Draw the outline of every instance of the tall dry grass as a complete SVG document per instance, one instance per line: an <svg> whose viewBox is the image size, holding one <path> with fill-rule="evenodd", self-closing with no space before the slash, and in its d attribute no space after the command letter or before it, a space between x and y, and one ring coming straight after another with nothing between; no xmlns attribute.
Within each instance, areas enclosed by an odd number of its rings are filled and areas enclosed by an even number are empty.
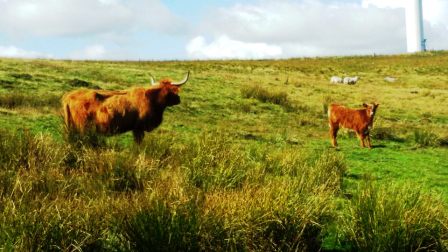
<svg viewBox="0 0 448 252"><path fill-rule="evenodd" d="M263 160L251 160L241 147L229 142L224 134L211 133L203 135L188 145L171 145L162 137L148 136L142 145L124 149L112 147L96 148L86 145L75 145L58 142L45 135L34 136L25 131L20 133L0 132L0 148L3 154L0 165L1 195L1 218L3 225L0 237L4 248L12 248L28 250L81 249L114 247L139 250L146 247L178 249L182 250L233 249L255 250L262 249L291 249L304 247L317 248L320 243L319 234L333 214L332 199L340 189L344 166L339 156L330 153L312 160L309 156L295 156L291 150L283 157L277 153L272 158L278 171L270 171L262 165ZM280 172L281 167L285 167L286 172Z"/></svg>
<svg viewBox="0 0 448 252"><path fill-rule="evenodd" d="M347 240L353 250L358 251L446 251L448 238L448 222L445 203L440 199L422 192L419 188L416 188L411 185L401 186L380 187L370 183L366 183L359 188L359 192L349 206L349 217L345 219L344 227L347 232Z"/></svg>
<svg viewBox="0 0 448 252"><path fill-rule="evenodd" d="M73 144L56 141L47 135L32 135L26 131L11 132L0 131L0 150L3 154L0 158L0 220L2 224L0 239L1 249L32 250L98 250L137 251L149 249L158 251L175 250L311 251L322 249L329 236L338 237L330 247L339 244L346 250L383 251L401 251L427 248L441 250L446 249L446 210L441 202L417 191L397 188L381 189L374 187L361 188L351 201L344 199L344 177L346 166L343 157L335 151L317 153L291 148L276 149L267 146L246 150L244 145L230 141L226 132L206 132L186 144L176 140L176 136L161 132L147 135L141 145L132 145L126 148L107 141L100 149L86 144Z"/></svg>

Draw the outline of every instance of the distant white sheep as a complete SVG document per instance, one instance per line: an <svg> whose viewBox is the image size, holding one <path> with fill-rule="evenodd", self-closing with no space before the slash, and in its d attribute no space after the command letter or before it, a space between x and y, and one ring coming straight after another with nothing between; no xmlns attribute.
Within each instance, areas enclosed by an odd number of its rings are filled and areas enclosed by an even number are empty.
<svg viewBox="0 0 448 252"><path fill-rule="evenodd" d="M356 84L359 79L359 77L357 76L353 77L344 77L343 82L345 84L352 85Z"/></svg>
<svg viewBox="0 0 448 252"><path fill-rule="evenodd" d="M342 83L343 81L343 79L341 77L337 76L332 76L330 80L330 83L335 84Z"/></svg>
<svg viewBox="0 0 448 252"><path fill-rule="evenodd" d="M392 77L388 77L390 76L386 77L383 79L387 82L388 82L392 83L396 81L396 78Z"/></svg>

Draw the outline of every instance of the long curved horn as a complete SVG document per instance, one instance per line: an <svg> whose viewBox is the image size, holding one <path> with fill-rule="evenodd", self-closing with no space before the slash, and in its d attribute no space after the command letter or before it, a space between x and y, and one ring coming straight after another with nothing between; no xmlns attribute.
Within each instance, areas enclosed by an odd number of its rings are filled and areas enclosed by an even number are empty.
<svg viewBox="0 0 448 252"><path fill-rule="evenodd" d="M153 87L153 85L157 85L157 84L154 79L154 76L150 73L149 72L151 84Z"/></svg>
<svg viewBox="0 0 448 252"><path fill-rule="evenodd" d="M171 84L174 85L180 86L184 84L188 81L190 73L190 71L188 71L184 79L179 82L176 83L174 82Z"/></svg>

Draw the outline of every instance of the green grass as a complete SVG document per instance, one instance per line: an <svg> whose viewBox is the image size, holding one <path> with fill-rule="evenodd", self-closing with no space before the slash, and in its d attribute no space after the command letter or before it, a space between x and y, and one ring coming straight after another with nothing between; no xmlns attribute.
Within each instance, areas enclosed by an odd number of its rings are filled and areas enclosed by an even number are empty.
<svg viewBox="0 0 448 252"><path fill-rule="evenodd" d="M130 251L147 249L162 250L314 251L318 249L348 251L402 251L428 249L447 250L448 152L448 115L443 105L448 101L448 52L428 52L414 55L245 61L104 62L0 59L0 250L101 250ZM86 137L65 134L58 99L66 92L80 87L122 89L134 86L149 86L149 73L161 78L181 79L188 69L192 74L190 81L182 87L181 104L167 109L162 126L146 135L141 147L134 144L130 133L109 137L90 134ZM372 134L373 149L362 149L353 133L341 130L338 137L339 149L330 148L326 109L330 103L340 103L354 108L373 101L380 103ZM355 86L331 85L328 78L337 74L361 76L361 81ZM394 76L398 80L392 84L384 81L384 76Z"/></svg>

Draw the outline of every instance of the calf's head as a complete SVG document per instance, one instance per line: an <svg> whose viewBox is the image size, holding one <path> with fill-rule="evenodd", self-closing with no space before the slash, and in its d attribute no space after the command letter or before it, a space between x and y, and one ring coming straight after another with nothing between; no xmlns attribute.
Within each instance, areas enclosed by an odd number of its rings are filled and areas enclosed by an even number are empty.
<svg viewBox="0 0 448 252"><path fill-rule="evenodd" d="M379 105L380 104L376 103L368 104L364 103L363 106L367 111L367 114L371 117L373 118L375 115L377 109Z"/></svg>

